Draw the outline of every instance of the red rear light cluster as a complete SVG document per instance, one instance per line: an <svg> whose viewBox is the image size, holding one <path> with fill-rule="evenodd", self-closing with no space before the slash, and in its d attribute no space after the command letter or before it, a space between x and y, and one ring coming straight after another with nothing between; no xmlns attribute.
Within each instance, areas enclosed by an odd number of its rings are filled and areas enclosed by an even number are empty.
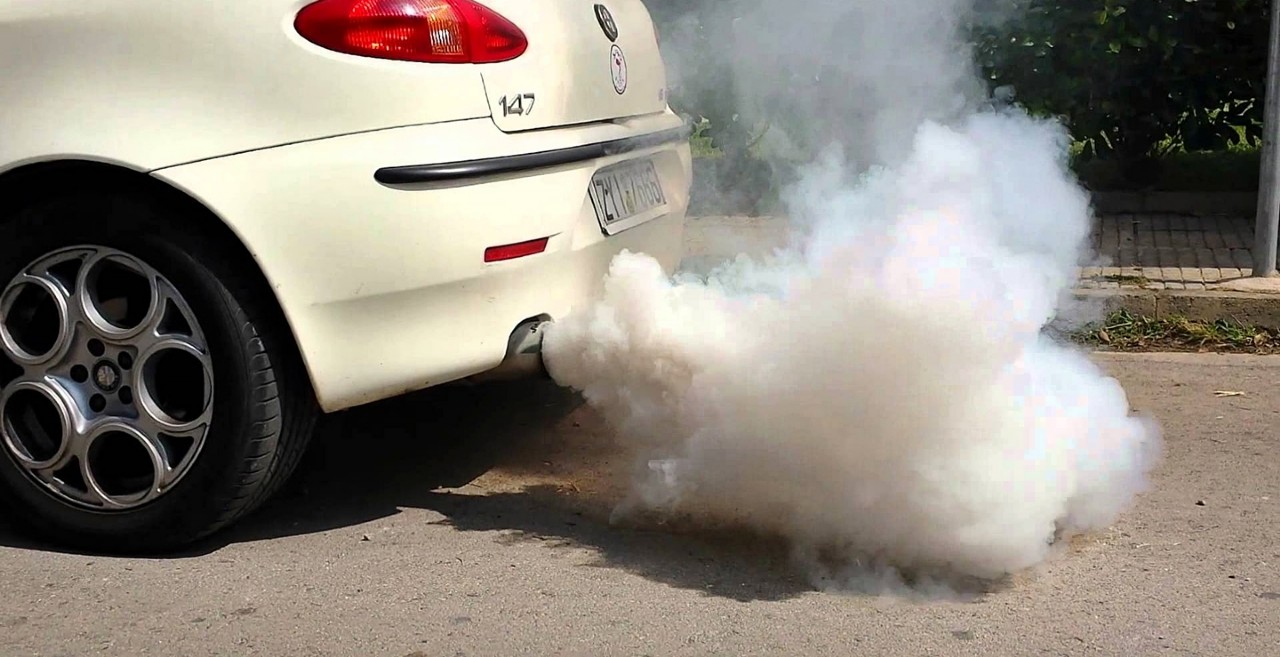
<svg viewBox="0 0 1280 657"><path fill-rule="evenodd" d="M543 238L514 244L489 247L484 251L484 261L488 263L505 261L542 253L546 250L550 238Z"/></svg>
<svg viewBox="0 0 1280 657"><path fill-rule="evenodd" d="M511 60L523 54L528 46L526 35L507 18L473 0L320 0L303 8L296 17L295 28L302 37L323 48L347 54L393 60L438 63L490 63Z"/></svg>

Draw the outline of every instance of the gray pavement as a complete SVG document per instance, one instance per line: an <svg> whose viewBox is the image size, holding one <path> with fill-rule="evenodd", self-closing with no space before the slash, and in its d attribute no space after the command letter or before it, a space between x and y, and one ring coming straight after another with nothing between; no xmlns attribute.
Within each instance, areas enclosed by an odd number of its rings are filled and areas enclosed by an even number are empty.
<svg viewBox="0 0 1280 657"><path fill-rule="evenodd" d="M1249 220L1226 216L1190 216L1167 214L1106 214L1099 219L1091 235L1096 260L1079 270L1074 295L1108 311L1125 310L1136 315L1155 317L1177 315L1200 321L1228 320L1280 331L1280 278L1245 278L1252 274L1252 228ZM737 254L762 255L787 242L786 220L772 217L708 216L691 219L687 226L688 268L700 271Z"/></svg>
<svg viewBox="0 0 1280 657"><path fill-rule="evenodd" d="M1170 214L1106 214L1098 218L1090 237L1098 262L1079 269L1079 289L1138 289L1156 291L1212 291L1233 289L1232 283L1252 275L1253 224L1251 219L1231 216L1197 216ZM691 245L696 255L710 257L739 252L754 253L766 252L785 240L785 219L735 216L698 217L689 223ZM1272 286L1271 291L1280 292L1280 286Z"/></svg>
<svg viewBox="0 0 1280 657"><path fill-rule="evenodd" d="M1253 221L1240 217L1189 216L1172 214L1112 214L1101 216L1092 234L1094 248L1104 261L1105 266L1085 267L1080 272L1081 289L1135 287L1156 290L1219 290L1223 283L1252 276Z"/></svg>
<svg viewBox="0 0 1280 657"><path fill-rule="evenodd" d="M617 475L628 462L628 447L571 395L545 384L440 389L342 414L327 421L322 442L292 491L229 534L173 559L124 559L49 551L0 526L0 655L269 655L421 656L551 654L604 655L1198 655L1255 657L1280 654L1280 473L1275 442L1280 421L1280 359L1208 355L1101 355L1097 358L1126 385L1137 409L1154 413L1167 431L1168 452L1151 492L1113 528L1080 540L1046 566L995 587L969 602L830 594L813 591L788 565L782 545L733 531L609 526L608 509L618 497Z"/></svg>

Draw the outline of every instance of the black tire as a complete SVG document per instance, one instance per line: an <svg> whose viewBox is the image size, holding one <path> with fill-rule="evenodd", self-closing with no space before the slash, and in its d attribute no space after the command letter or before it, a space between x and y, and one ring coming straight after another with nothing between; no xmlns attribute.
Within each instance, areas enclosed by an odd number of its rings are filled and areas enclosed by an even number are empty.
<svg viewBox="0 0 1280 657"><path fill-rule="evenodd" d="M183 296L203 330L212 362L214 380L212 421L203 448L185 476L169 491L146 505L125 511L103 512L68 503L35 482L7 451L0 458L0 498L19 520L52 541L68 547L109 552L143 553L168 552L207 537L246 516L274 493L293 472L306 449L319 410L290 335L255 266L229 237L185 206L138 195L89 191L71 197L28 205L13 217L0 217L0 288L32 261L59 248L86 244L117 249L144 261L168 279Z"/></svg>

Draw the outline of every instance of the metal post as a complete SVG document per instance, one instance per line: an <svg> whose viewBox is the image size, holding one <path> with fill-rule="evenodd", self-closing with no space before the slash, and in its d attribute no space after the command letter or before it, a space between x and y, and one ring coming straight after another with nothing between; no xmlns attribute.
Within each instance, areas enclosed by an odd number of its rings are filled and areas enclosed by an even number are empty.
<svg viewBox="0 0 1280 657"><path fill-rule="evenodd" d="M1262 161L1259 189L1258 215L1256 219L1255 242L1253 253L1253 277L1273 277L1277 275L1277 248L1280 237L1280 0L1271 0L1271 27L1264 118Z"/></svg>

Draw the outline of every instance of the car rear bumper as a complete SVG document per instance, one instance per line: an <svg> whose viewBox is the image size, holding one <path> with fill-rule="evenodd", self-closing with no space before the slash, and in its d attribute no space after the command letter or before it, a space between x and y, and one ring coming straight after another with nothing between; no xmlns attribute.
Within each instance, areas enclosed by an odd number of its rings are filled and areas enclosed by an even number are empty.
<svg viewBox="0 0 1280 657"><path fill-rule="evenodd" d="M388 185L398 185L455 181L511 173L529 172L613 157L678 142L687 142L693 128L687 124L677 128L607 141L537 152L454 162L384 167L375 172L375 180Z"/></svg>
<svg viewBox="0 0 1280 657"><path fill-rule="evenodd" d="M630 121L511 135L501 133L488 119L387 130L253 152L154 172L196 197L227 222L257 259L290 323L323 409L333 411L486 372L501 363L513 328L533 317L559 318L597 293L612 257L623 250L649 253L670 270L678 264L691 175L691 158L681 119L669 113ZM636 225L608 238L602 232L587 192L592 174L604 167L641 156L652 158L669 202ZM515 161L542 153L584 151L620 141L632 143L630 148L592 152L590 157L526 167L468 171L466 176L437 174L461 163ZM505 262L484 263L486 248L548 238L545 252ZM432 175L375 180L374 172L398 165L436 173Z"/></svg>

